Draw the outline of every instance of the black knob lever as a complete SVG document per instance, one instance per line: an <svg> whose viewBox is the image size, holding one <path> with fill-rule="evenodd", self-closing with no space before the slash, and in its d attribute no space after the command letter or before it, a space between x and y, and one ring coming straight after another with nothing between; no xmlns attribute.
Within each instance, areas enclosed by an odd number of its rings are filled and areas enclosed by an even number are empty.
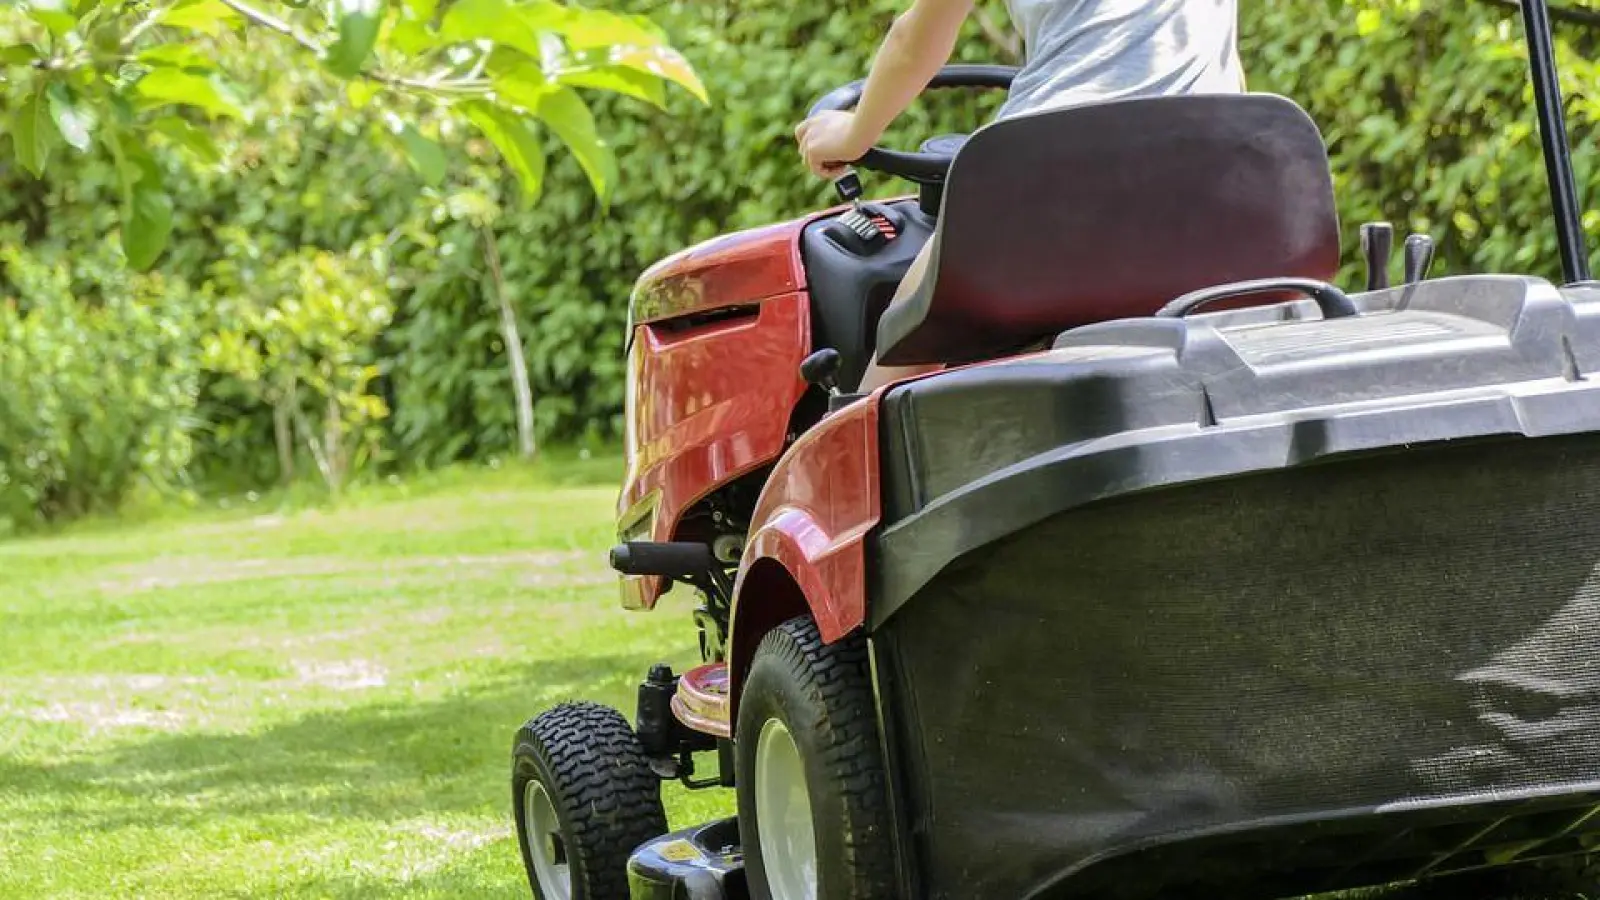
<svg viewBox="0 0 1600 900"><path fill-rule="evenodd" d="M1403 250L1404 278L1406 284L1414 284L1426 279L1431 268L1435 252L1435 245L1431 236L1424 234L1411 234L1405 241Z"/></svg>
<svg viewBox="0 0 1600 900"><path fill-rule="evenodd" d="M850 170L834 181L834 186L841 199L845 202L858 206L864 190L857 174L854 170Z"/></svg>
<svg viewBox="0 0 1600 900"><path fill-rule="evenodd" d="M809 355L802 362L800 368L801 377L808 383L822 387L831 395L838 395L837 377L842 365L842 358L838 351L832 348L824 348Z"/></svg>
<svg viewBox="0 0 1600 900"><path fill-rule="evenodd" d="M1361 248L1366 267L1366 290L1371 291L1389 288L1389 263L1392 253L1394 229L1389 222L1373 222L1364 224L1360 228Z"/></svg>

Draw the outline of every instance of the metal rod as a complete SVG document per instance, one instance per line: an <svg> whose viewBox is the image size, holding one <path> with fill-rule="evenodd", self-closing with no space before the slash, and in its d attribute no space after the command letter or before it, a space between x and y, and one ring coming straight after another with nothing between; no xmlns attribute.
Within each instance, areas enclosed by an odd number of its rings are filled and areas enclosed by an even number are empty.
<svg viewBox="0 0 1600 900"><path fill-rule="evenodd" d="M1535 102L1540 127L1543 151L1556 225L1565 282L1569 284L1590 280L1590 270L1570 152L1556 64L1549 10L1546 0L1520 0L1528 43Z"/></svg>

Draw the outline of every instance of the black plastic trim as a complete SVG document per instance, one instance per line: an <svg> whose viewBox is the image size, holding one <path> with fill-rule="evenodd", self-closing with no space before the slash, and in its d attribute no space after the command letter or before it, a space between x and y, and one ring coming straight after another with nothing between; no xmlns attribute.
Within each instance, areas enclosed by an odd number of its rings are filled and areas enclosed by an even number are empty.
<svg viewBox="0 0 1600 900"><path fill-rule="evenodd" d="M1062 889L1096 867L1122 860L1132 861L1153 850L1188 845L1226 843L1257 835L1267 835L1283 841L1298 832L1312 838L1321 826L1378 819L1397 831L1410 821L1419 823L1438 817L1454 822L1488 821L1498 823L1530 807L1562 809L1600 804L1600 780L1581 784L1565 784L1542 790L1527 790L1437 798L1422 802L1376 807L1368 806L1322 811L1306 815L1272 817L1239 822L1224 827L1196 830L1115 847L1059 873L1038 889L1027 894L1022 900L1042 900L1062 896ZM1473 847L1469 840L1459 849L1463 855ZM1442 854L1444 860L1455 854Z"/></svg>
<svg viewBox="0 0 1600 900"><path fill-rule="evenodd" d="M801 258L805 267L810 303L812 338L811 350L835 349L842 358L836 378L837 386L846 393L853 391L862 378L874 349L879 318L919 251L926 243L936 227L933 219L923 214L912 200L871 205L893 222L897 236L872 252L861 254L835 241L827 232L838 217L821 218L805 226L800 239Z"/></svg>
<svg viewBox="0 0 1600 900"><path fill-rule="evenodd" d="M883 642L869 638L868 643L871 680L875 697L879 737L885 763L896 871L900 897L920 897L924 895L920 882L919 849L916 840L912 806L913 794L909 780L914 769L908 762L908 735L903 732L904 721L900 716L900 704L915 702L911 694L901 688L898 662L889 646Z"/></svg>
<svg viewBox="0 0 1600 900"><path fill-rule="evenodd" d="M1048 356L940 374L893 389L883 398L883 516L867 624L877 630L952 560L1066 509L1140 491L1295 466L1331 457L1491 436L1543 437L1600 430L1600 390L1582 374L1600 363L1600 307L1568 299L1542 279L1464 275L1351 298L1363 316L1323 322L1314 303L1253 309L1175 319L1135 319L1087 326L1062 334Z"/></svg>

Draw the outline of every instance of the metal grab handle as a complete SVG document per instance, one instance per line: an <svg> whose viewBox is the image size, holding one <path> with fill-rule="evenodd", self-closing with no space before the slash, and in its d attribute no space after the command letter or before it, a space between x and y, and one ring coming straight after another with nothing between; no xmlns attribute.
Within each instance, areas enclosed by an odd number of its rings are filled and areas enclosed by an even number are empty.
<svg viewBox="0 0 1600 900"><path fill-rule="evenodd" d="M1317 303L1325 319L1357 316L1359 311L1351 299L1334 285L1313 279L1284 277L1238 282L1206 288L1188 293L1166 304L1154 315L1165 318L1181 318L1203 306L1221 300L1270 292L1291 291L1306 295Z"/></svg>

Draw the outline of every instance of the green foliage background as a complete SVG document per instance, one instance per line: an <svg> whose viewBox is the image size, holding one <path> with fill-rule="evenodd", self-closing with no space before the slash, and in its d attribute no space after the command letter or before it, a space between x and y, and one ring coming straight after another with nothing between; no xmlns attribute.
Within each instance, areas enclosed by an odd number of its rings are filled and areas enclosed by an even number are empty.
<svg viewBox="0 0 1600 900"><path fill-rule="evenodd" d="M377 260L391 315L358 355L378 369L373 388L387 410L373 458L389 465L431 465L510 452L516 433L507 367L476 226L452 208L453 185L428 188L401 155L367 139L381 117L349 103L341 86L271 42L258 41L228 68L254 91L251 121L221 125L222 162L206 168L173 153L157 153L176 204L171 245L151 275L131 275L94 262L111 252L117 189L110 159L78 154L36 182L0 144L0 241L9 261L0 277L0 330L46 314L60 325L93 316L95 352L164 400L138 463L147 476L237 487L267 483L276 476L270 412L230 375L195 361L206 341L227 328L221 294L250 292L249 280L219 278L229 225L248 235L249 252L266 259L319 250ZM665 110L615 96L591 97L601 131L616 151L621 171L609 206L600 206L578 164L552 140L543 197L531 209L512 202L513 181L475 186L503 207L496 228L532 374L538 429L546 439L604 441L619 432L625 299L639 270L691 242L832 204L829 189L801 171L791 129L814 97L863 74L877 40L902 3L878 0L848 6L715 0L618 0L607 7L649 15L691 60L709 89L711 106L672 92ZM1251 89L1285 94L1308 108L1329 139L1347 238L1346 282L1354 282L1354 226L1375 217L1433 234L1440 242L1439 272L1509 270L1559 277L1516 7L1484 0L1445 4L1404 0L1241 0L1242 47ZM0 374L22 364L33 374L28 390L60 398L6 402L16 384L1 383L0 473L24 464L35 433L70 447L73 433L112 427L85 413L67 423L38 411L95 395L106 367L60 351L48 327L26 341L0 341ZM1557 24L1578 178L1586 208L1594 208L1600 73L1593 59L1600 28ZM897 144L980 125L999 98L950 95L925 99L895 128ZM158 341L136 328L113 327L130 297L160 297L152 312L169 332ZM0 482L0 515L20 524L60 511L18 494ZM445 133L429 122L456 162L493 159L483 141ZM1002 49L974 23L958 54L966 61L994 61ZM6 110L14 113L20 98L0 84ZM881 195L906 189L881 179L871 187ZM194 312L168 317L161 310L188 303ZM984 3L988 16L1004 24L996 3ZM1599 209L1585 218L1593 235Z"/></svg>

